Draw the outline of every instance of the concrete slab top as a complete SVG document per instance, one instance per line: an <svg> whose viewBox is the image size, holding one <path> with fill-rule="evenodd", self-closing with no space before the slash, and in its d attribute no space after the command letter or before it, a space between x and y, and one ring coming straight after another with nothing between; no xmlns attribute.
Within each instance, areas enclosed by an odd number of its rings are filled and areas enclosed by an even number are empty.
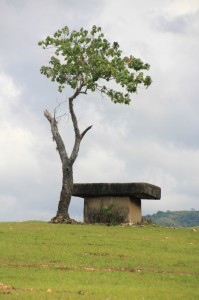
<svg viewBox="0 0 199 300"><path fill-rule="evenodd" d="M157 186L147 183L76 183L75 185L74 183L73 196L75 196L84 198L89 197L101 197L105 196L122 197L122 196L135 197L141 199L154 199L159 200L161 197L161 188Z"/></svg>

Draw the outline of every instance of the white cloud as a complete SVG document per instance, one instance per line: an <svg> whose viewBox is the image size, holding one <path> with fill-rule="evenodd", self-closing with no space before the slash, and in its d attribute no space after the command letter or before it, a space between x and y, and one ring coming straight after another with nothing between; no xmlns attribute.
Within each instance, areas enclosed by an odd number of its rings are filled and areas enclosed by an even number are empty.
<svg viewBox="0 0 199 300"><path fill-rule="evenodd" d="M0 122L7 120L10 121L11 115L10 116L11 110L12 110L18 105L17 101L19 101L19 97L21 93L21 90L16 86L15 85L12 78L6 75L2 72L0 74L0 111L1 115Z"/></svg>
<svg viewBox="0 0 199 300"><path fill-rule="evenodd" d="M2 117L0 123L0 149L1 153L0 170L0 180L1 184L0 195L0 201L4 207L1 211L3 219L5 214L11 219L15 219L22 215L25 210L36 207L46 207L48 211L51 206L51 202L56 195L55 191L47 186L52 184L53 180L58 183L58 178L60 174L58 160L52 160L54 150L52 147L52 153L47 150L52 146L48 135L48 131L42 128L42 124L37 124L37 117L27 110L26 104L21 102L22 93L20 93L20 88L16 86L12 78L6 74L1 74L1 79L0 100ZM47 205L39 199L45 195L44 200L47 196L44 190L48 187L52 194L52 196ZM4 212L8 209L7 214ZM9 214L12 210L12 215Z"/></svg>
<svg viewBox="0 0 199 300"><path fill-rule="evenodd" d="M24 105L20 100L21 93L20 88L16 86L12 78L5 74L1 74L0 79L0 92L1 114L1 118L0 125L1 123L0 133L1 137L0 141L1 145L1 171L6 175L11 177L16 176L15 172L17 168L21 169L28 164L33 168L35 164L35 157L33 153L31 153L31 148L34 141L34 138L31 132L28 128L23 127L23 123L20 124L20 117L23 117L24 109ZM21 106L21 114L16 115L15 111L19 109ZM11 169L13 169L12 173L9 174Z"/></svg>
<svg viewBox="0 0 199 300"><path fill-rule="evenodd" d="M111 151L105 146L93 144L92 149L87 150L87 154L84 159L80 159L77 163L76 169L78 169L76 176L76 181L87 182L110 182L110 180L114 182L119 180L121 182L125 172L125 163L122 157L120 159L117 155L117 151ZM78 172L80 174L78 177Z"/></svg>
<svg viewBox="0 0 199 300"><path fill-rule="evenodd" d="M175 1L171 1L169 5L167 6L166 11L168 11L171 15L175 16L188 14L193 13L195 13L198 9L199 11L199 4L198 0L173 0Z"/></svg>

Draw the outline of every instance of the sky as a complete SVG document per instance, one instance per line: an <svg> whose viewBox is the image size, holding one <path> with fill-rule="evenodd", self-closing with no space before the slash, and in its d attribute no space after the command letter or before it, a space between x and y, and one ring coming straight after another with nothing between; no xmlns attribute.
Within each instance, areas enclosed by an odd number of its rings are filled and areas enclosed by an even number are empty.
<svg viewBox="0 0 199 300"><path fill-rule="evenodd" d="M148 74L152 77L153 83L148 89L140 88L137 94L132 94L132 103L128 106L113 103L96 93L81 96L74 104L80 128L84 129L90 125L94 125L82 141L80 152L74 167L74 182L147 182L161 187L162 195L161 200L142 200L142 215L152 214L158 211L199 209L199 82L199 0L193 0L76 0L0 0L0 136L0 221L50 220L56 213L62 181L61 162L51 135L49 124L43 114L45 108L53 113L55 107L70 96L72 91L66 88L62 94L58 93L56 83L52 83L40 73L40 66L48 64L51 53L38 46L38 42L66 25L72 30L77 30L83 27L89 31L94 24L101 27L106 37L110 42L117 41L124 55L133 55L150 64L151 68ZM59 126L68 152L70 152L74 138L69 116L60 119ZM70 216L78 220L82 220L83 208L83 199L73 197L70 208Z"/></svg>

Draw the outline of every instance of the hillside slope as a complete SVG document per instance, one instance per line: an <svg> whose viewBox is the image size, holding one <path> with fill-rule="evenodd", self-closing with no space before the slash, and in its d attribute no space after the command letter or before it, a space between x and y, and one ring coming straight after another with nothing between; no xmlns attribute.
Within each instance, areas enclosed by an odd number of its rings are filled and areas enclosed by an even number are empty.
<svg viewBox="0 0 199 300"><path fill-rule="evenodd" d="M188 227L199 226L199 211L169 211L165 212L161 211L159 211L155 214L151 215L147 215L142 218L145 220L149 220L153 223L166 226L181 227Z"/></svg>

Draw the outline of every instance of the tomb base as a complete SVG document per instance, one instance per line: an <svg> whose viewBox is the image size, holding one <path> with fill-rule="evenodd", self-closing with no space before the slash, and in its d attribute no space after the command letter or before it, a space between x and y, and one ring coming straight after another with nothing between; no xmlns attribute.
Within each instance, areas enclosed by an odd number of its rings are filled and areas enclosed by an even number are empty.
<svg viewBox="0 0 199 300"><path fill-rule="evenodd" d="M115 224L122 223L141 224L141 200L136 198L130 197L120 197L107 196L103 197L86 197L84 200L84 223L111 223Z"/></svg>

